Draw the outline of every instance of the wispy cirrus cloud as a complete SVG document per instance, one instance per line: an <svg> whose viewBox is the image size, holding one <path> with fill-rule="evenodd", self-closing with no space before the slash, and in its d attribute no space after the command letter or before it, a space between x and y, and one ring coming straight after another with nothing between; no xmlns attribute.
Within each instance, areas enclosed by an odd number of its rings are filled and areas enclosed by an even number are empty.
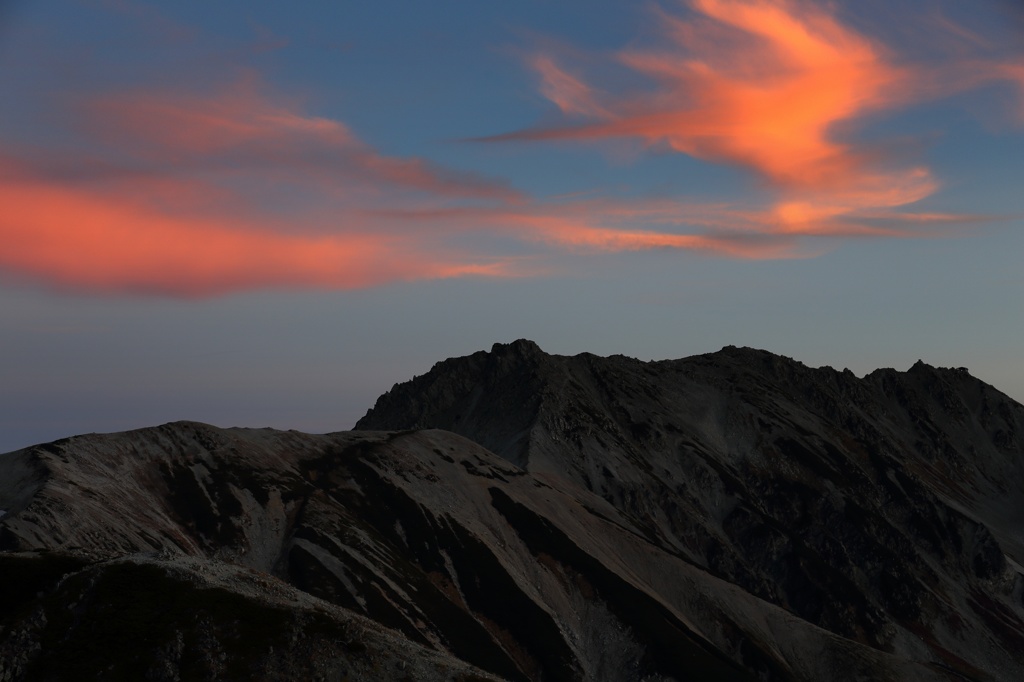
<svg viewBox="0 0 1024 682"><path fill-rule="evenodd" d="M715 229L731 221L727 209L710 205L583 199L545 201L527 197L503 183L470 173L456 172L421 159L386 156L360 140L343 122L305 114L298 103L265 94L265 87L251 76L218 93L134 90L71 99L77 130L90 140L93 151L0 147L0 270L18 278L65 290L198 297L269 288L351 289L393 282L469 276L516 278L547 270L544 251L587 253L605 251L676 249L747 258L791 256L792 243L736 233L688 234L687 229ZM281 183L305 191L305 201L271 213L262 209L261 191ZM524 257L481 245L488 237L530 245Z"/></svg>
<svg viewBox="0 0 1024 682"><path fill-rule="evenodd" d="M0 269L10 276L66 290L198 297L265 288L351 289L399 281L470 276L502 277L518 275L515 258L467 251L448 241L443 227L414 234L360 216L360 207L420 201L485 201L500 207L521 202L523 197L505 184L473 174L456 172L421 159L386 156L371 148L341 122L304 114L296 103L265 95L259 82L249 77L218 94L142 91L87 96L73 101L77 124L94 149L23 149L8 142L0 148ZM263 210L261 192L280 185L306 189L305 200L274 213Z"/></svg>
<svg viewBox="0 0 1024 682"><path fill-rule="evenodd" d="M911 74L890 64L881 46L845 27L818 7L804 4L800 13L794 4L780 1L722 0L694 0L691 7L703 15L690 21L659 13L668 44L660 49L632 49L618 54L615 59L656 84L654 90L606 94L602 101L593 101L595 89L575 79L551 77L560 68L544 57L536 57L535 64L543 64L541 91L567 114L589 114L595 121L516 132L492 139L590 139L633 137L699 158L749 167L775 183L788 187L874 187L882 181L868 172L869 159L851 146L837 140L832 129L838 123L893 105ZM587 94L587 107L577 105L582 93ZM909 184L919 184L923 179L917 176Z"/></svg>
<svg viewBox="0 0 1024 682"><path fill-rule="evenodd" d="M401 158L383 155L362 141L342 121L303 114L298 102L268 96L258 78L250 74L217 94L139 90L86 97L73 108L80 114L79 123L89 135L97 135L123 155L155 163L167 171L178 169L230 170L286 173L290 182L371 187L387 186L448 197L512 201L523 199L509 184L473 173L452 171L420 158Z"/></svg>
<svg viewBox="0 0 1024 682"><path fill-rule="evenodd" d="M651 86L629 90L597 87L577 72L572 74L548 54L535 54L528 62L540 77L540 92L555 104L566 118L566 122L483 138L487 141L597 141L618 138L638 139L648 146L747 169L776 189L778 201L762 210L756 222L779 234L832 235L904 235L903 223L929 223L929 213L904 221L895 212L935 193L941 184L926 163L911 163L882 144L856 140L853 132L866 118L996 81L1022 84L1023 61L988 60L977 54L985 45L983 38L947 20L946 33L956 38L957 48L940 64L916 64L901 58L897 50L844 24L833 5L791 0L689 0L686 19L660 11L655 14L664 36L659 47L626 49L610 58ZM881 210L886 209L891 227L878 226ZM874 227L860 219L873 214ZM937 45L945 39L941 32L934 39Z"/></svg>
<svg viewBox="0 0 1024 682"><path fill-rule="evenodd" d="M533 56L529 61L530 65L541 77L540 92L555 104L565 114L606 119L613 115L598 103L598 94L588 85L577 77L567 72L548 55L539 54Z"/></svg>
<svg viewBox="0 0 1024 682"><path fill-rule="evenodd" d="M9 168L0 184L0 271L60 289L101 293L155 294L179 297L205 297L241 291L265 289L353 289L392 282L469 276L508 276L516 273L511 266L514 259L488 258L393 234L383 234L365 226L340 232L319 225L320 233L293 234L293 226L250 216L181 215L138 201L26 177L13 178Z"/></svg>
<svg viewBox="0 0 1024 682"><path fill-rule="evenodd" d="M616 197L596 189L576 196L545 198L527 195L501 179L446 167L423 158L388 156L361 139L344 121L308 113L301 101L276 93L252 73L222 88L130 88L65 96L70 129L43 150L0 139L0 272L40 284L77 291L197 297L268 288L349 289L393 282L468 276L514 277L546 272L560 255L664 249L747 259L810 257L845 239L955 235L991 217L909 209L941 185L930 167L853 134L864 119L945 94L1000 80L1024 88L1024 61L998 60L972 52L985 41L963 30L944 72L901 58L897 51L843 23L830 6L784 0L692 0L690 17L656 13L664 37L654 48L633 47L610 57L645 85L630 91L601 82L545 53L530 58L542 94L556 105L565 122L489 138L506 141L639 139L647 146L748 169L774 194L770 202L711 203L682 198Z"/></svg>

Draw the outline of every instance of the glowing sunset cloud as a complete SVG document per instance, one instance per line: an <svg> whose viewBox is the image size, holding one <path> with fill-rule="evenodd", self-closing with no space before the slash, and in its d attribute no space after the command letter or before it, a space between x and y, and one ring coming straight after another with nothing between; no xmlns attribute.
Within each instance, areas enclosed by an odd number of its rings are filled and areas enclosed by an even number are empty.
<svg viewBox="0 0 1024 682"><path fill-rule="evenodd" d="M477 261L461 260L453 254L441 255L428 245L371 233L350 233L340 236L295 236L260 225L206 217L178 218L131 204L114 202L75 190L31 182L0 181L0 269L63 288L88 291L150 293L190 297L208 296L243 290L277 288L351 289L390 282L474 275L500 276L511 274L508 265L497 259Z"/></svg>
<svg viewBox="0 0 1024 682"><path fill-rule="evenodd" d="M541 77L540 91L567 116L587 121L493 136L487 140L588 140L632 138L698 158L749 168L776 187L781 196L776 206L765 208L752 220L770 231L788 234L890 234L890 229L858 225L860 213L906 206L933 194L940 186L927 166L899 164L879 149L856 144L841 133L864 116L998 80L1013 81L1021 77L1021 67L966 58L947 70L900 64L892 50L842 24L830 6L794 0L691 0L688 4L696 16L687 20L658 13L669 46L659 49L629 49L616 56L619 62L657 85L654 91L607 93L568 73L546 55L535 56L531 64Z"/></svg>
<svg viewBox="0 0 1024 682"><path fill-rule="evenodd" d="M638 94L602 104L589 102L591 88L563 75L547 57L535 60L543 77L542 92L567 113L588 114L603 120L580 126L525 131L503 137L541 139L570 138L637 137L700 158L746 165L785 187L873 190L887 185L894 176L868 173L868 160L849 145L838 142L832 133L835 124L892 104L909 74L888 64L882 48L844 27L816 6L773 0L695 0L692 7L707 17L701 22L689 22L662 16L673 48L659 51L626 51L618 57L624 64L659 83L662 89L652 94ZM897 184L915 186L928 181L916 168L909 180L896 173Z"/></svg>
<svg viewBox="0 0 1024 682"><path fill-rule="evenodd" d="M161 200L192 191L202 196L202 186L179 188L170 181L156 182L156 194L145 191L128 199L18 176L16 167L8 163L0 177L0 270L59 288L86 292L152 294L191 298L262 289L352 289L394 282L467 276L516 277L538 270L517 259L483 254L460 254L442 245L446 231L472 230L508 235L577 252L667 249L695 251L740 258L786 258L800 255L791 240L747 234L692 235L645 229L620 229L604 226L594 216L603 215L605 222L665 225L689 213L688 224L713 226L730 219L716 207L610 202L581 202L517 208L474 207L394 213L371 212L342 234L311 234L307 224L304 234L288 234L296 228L243 216L181 215L162 210ZM425 240L389 230L395 218L412 219L428 228Z"/></svg>
<svg viewBox="0 0 1024 682"><path fill-rule="evenodd" d="M723 46L698 38L691 26L669 19L681 48L687 48L687 38L695 38L696 55L683 57L673 53L625 53L622 58L627 65L671 87L683 108L664 114L617 122L627 130L632 127L653 142L664 140L674 149L702 158L729 161L752 167L780 184L795 187L876 187L890 179L864 177L864 161L832 137L830 130L837 122L848 120L871 109L884 108L903 75L887 65L878 48L813 7L802 5L799 11L787 3L699 0L693 6L726 27L747 34L742 41L727 41Z"/></svg>
<svg viewBox="0 0 1024 682"><path fill-rule="evenodd" d="M194 297L265 288L349 289L393 282L466 276L514 276L511 259L485 254L469 254L444 243L443 229L420 235L401 234L357 218L353 196L371 206L375 198L396 205L415 199L488 201L497 206L519 203L522 197L502 183L442 168L424 160L384 156L361 141L340 121L304 115L296 108L262 95L255 79L250 78L217 96L150 91L89 97L78 103L79 125L103 146L91 156L51 149L0 155L0 269L23 279L79 291L142 293ZM260 208L261 193L282 186L298 188L308 201L277 209L270 218Z"/></svg>
<svg viewBox="0 0 1024 682"><path fill-rule="evenodd" d="M1024 94L1024 62L986 60L971 51L985 44L980 36L951 24L944 29L957 40L956 58L940 69L912 64L892 49L842 23L831 5L789 0L691 0L687 19L656 13L667 42L659 48L631 48L614 55L615 62L648 87L630 91L594 85L580 70L565 67L545 53L530 58L542 94L557 106L565 124L497 136L491 140L594 140L633 137L652 147L752 170L774 195L767 201L712 204L680 199L613 198L597 188L574 196L545 199L526 195L502 180L445 167L422 158L387 156L361 139L345 122L308 113L302 103L275 92L253 72L220 89L127 88L63 95L69 128L40 150L0 139L0 271L58 287L95 292L147 292L178 296L206 296L260 288L355 288L391 282L462 276L521 276L549 269L536 263L565 254L666 249L747 259L808 257L843 239L955 235L989 217L928 211L908 212L906 207L938 191L939 183L929 168L855 139L853 126L866 116L992 82L1014 83ZM509 258L509 243L530 256Z"/></svg>
<svg viewBox="0 0 1024 682"><path fill-rule="evenodd" d="M342 122L303 115L258 95L250 82L215 97L150 92L94 97L82 104L87 131L102 133L103 150L93 159L49 149L31 154L32 160L0 155L0 269L21 278L79 291L139 293L194 297L265 288L351 289L390 282L465 276L519 276L537 270L522 261L483 251L467 252L452 247L459 233L490 234L572 251L613 251L669 248L747 258L787 256L788 245L732 235L693 235L659 231L669 224L709 230L729 222L719 208L607 201L530 202L501 184L460 175L422 161L385 157L359 141ZM304 184L312 204L267 217L257 208L259 188L280 182ZM343 186L350 181L369 200L354 203ZM471 201L438 209L435 201ZM393 206L390 213L373 207L379 203ZM240 183L217 184L222 175Z"/></svg>

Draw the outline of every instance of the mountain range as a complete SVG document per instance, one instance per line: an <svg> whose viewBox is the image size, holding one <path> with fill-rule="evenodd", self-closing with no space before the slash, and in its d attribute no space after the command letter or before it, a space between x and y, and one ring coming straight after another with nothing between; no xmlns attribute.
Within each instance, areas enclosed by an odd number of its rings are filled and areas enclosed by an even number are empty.
<svg viewBox="0 0 1024 682"><path fill-rule="evenodd" d="M884 368L860 378L848 371L811 367L764 351L735 347L679 360L644 362L621 356L556 356L522 340L445 362L382 395L353 430L323 435L178 422L124 433L78 436L0 456L0 681L54 679L617 680L1024 680L1024 407L962 369L941 369L919 362L904 373Z"/></svg>

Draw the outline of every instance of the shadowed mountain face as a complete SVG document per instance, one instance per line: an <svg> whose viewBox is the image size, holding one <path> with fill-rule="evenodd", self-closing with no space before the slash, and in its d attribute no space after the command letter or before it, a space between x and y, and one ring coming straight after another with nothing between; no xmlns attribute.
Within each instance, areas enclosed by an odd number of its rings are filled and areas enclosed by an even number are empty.
<svg viewBox="0 0 1024 682"><path fill-rule="evenodd" d="M1020 568L1024 560L1024 408L962 370L936 369L919 363L905 373L881 369L862 379L828 368L816 369L761 351L733 348L684 360L646 363L623 357L549 356L527 340L438 364L428 374L385 393L356 428L441 428L464 434L553 486L590 491L615 508L651 544L813 624L855 642L914 660L930 660L973 677L993 668L986 660L1021 663L1024 650Z"/></svg>
<svg viewBox="0 0 1024 682"><path fill-rule="evenodd" d="M530 342L522 341L447 362L382 396L353 432L318 435L177 423L122 434L83 436L0 456L0 655L0 679L50 679L70 676L133 679L324 679L705 680L981 680L1024 679L1024 407L962 371L916 365L906 373L880 369L863 379L746 348L654 364L621 357L549 356Z"/></svg>

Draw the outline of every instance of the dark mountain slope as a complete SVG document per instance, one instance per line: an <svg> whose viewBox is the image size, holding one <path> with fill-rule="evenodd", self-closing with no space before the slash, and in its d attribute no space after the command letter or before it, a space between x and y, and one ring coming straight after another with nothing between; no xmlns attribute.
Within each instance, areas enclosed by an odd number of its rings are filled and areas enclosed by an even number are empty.
<svg viewBox="0 0 1024 682"><path fill-rule="evenodd" d="M341 506L345 484L330 485L320 477L341 475L323 460L352 450L352 462L363 462L359 454L373 449L381 438L364 435L327 437L265 430L225 430L184 422L126 433L77 437L0 456L0 577L0 680L97 679L215 680L224 679L472 680L491 679L485 672L451 655L444 647L429 646L384 626L394 621L393 608L378 608L371 602L394 569L385 558L362 559L358 552L374 546L373 527L351 517L359 508ZM353 589L338 594L336 573ZM317 570L324 571L324 579L305 584Z"/></svg>
<svg viewBox="0 0 1024 682"><path fill-rule="evenodd" d="M484 679L485 670L510 680L827 679L951 679L933 664L885 654L814 627L648 542L643 532L603 499L579 488L559 490L459 436L443 431L348 433L321 436L177 424L121 434L78 437L0 457L0 480L19 478L31 495L0 495L7 513L0 521L0 554L9 594L17 595L0 614L0 659L10 680L108 676L117 679L287 679L303 670L332 679Z"/></svg>
<svg viewBox="0 0 1024 682"><path fill-rule="evenodd" d="M591 491L615 507L652 544L836 634L877 649L949 667L976 678L989 671L1010 680L1018 675L1024 662L1024 616L1021 573L1024 502L1024 408L962 370L938 369L919 363L905 373L882 369L862 379L828 368L816 369L761 351L733 348L682 360L646 363L623 357L549 356L529 341L520 341L436 365L429 373L386 393L356 428L444 428L468 436L555 487Z"/></svg>
<svg viewBox="0 0 1024 682"><path fill-rule="evenodd" d="M215 427L185 422L120 434L81 436L0 456L0 680L101 679L730 680L1024 680L1024 618L1021 543L1023 408L962 371L916 366L908 372L879 371L863 379L743 348L662 364L587 356L548 356L527 341L438 364L428 375L394 388L359 424L363 431L323 435Z"/></svg>

